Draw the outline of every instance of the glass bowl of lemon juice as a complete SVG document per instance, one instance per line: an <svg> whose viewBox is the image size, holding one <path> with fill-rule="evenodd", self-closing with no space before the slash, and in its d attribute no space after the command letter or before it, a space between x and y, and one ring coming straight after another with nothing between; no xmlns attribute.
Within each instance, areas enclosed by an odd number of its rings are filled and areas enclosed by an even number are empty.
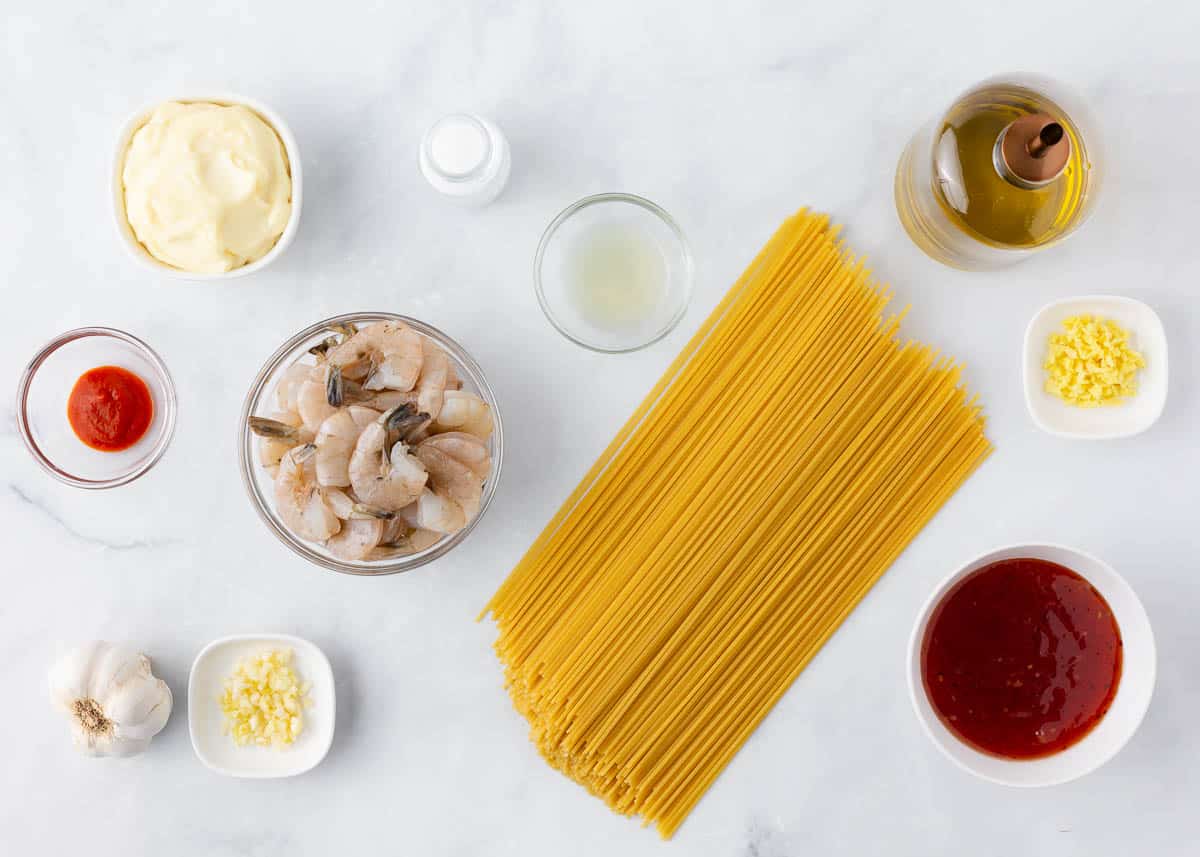
<svg viewBox="0 0 1200 857"><path fill-rule="evenodd" d="M694 263L683 232L666 211L649 200L631 194L607 193L583 198L558 214L544 232L535 257L534 276L537 298L550 323L563 335L579 345L601 352L626 352L645 347L666 335L684 316L691 294Z"/></svg>

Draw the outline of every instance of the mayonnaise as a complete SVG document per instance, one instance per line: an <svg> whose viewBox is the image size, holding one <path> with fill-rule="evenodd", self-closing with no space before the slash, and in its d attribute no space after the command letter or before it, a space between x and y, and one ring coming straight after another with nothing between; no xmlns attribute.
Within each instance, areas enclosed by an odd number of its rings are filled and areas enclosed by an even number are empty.
<svg viewBox="0 0 1200 857"><path fill-rule="evenodd" d="M133 135L126 151L122 175L126 218L138 241L160 262L186 271L201 273L223 272L254 262L268 253L282 234L291 216L291 180L286 153L278 135L260 116L243 106L168 102L157 108Z"/></svg>

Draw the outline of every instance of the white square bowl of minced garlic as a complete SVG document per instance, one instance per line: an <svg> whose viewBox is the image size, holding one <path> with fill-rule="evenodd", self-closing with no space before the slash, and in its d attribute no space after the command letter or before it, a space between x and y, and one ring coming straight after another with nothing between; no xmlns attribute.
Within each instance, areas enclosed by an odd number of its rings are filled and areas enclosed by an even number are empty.
<svg viewBox="0 0 1200 857"><path fill-rule="evenodd" d="M244 778L274 778L294 776L312 769L324 759L332 743L337 708L332 668L321 648L303 638L284 634L250 634L219 638L203 648L194 660L188 683L188 725L193 748L200 761L217 773Z"/></svg>
<svg viewBox="0 0 1200 857"><path fill-rule="evenodd" d="M1036 313L1026 329L1023 351L1023 376L1026 405L1035 425L1052 435L1074 439L1113 439L1135 435L1151 427L1164 410L1168 389L1168 351L1165 331L1159 315L1145 303L1123 296L1097 295L1066 298L1049 303Z"/></svg>

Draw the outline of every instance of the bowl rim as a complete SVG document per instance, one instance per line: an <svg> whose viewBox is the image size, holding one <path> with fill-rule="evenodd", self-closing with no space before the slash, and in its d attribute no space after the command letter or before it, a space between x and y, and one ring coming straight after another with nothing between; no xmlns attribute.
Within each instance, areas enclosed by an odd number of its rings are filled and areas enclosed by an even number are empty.
<svg viewBox="0 0 1200 857"><path fill-rule="evenodd" d="M233 634L220 637L209 642L196 655L189 670L187 688L188 693L187 720L190 743L196 756L208 769L226 776L245 779L276 779L297 776L313 769L323 761L331 748L336 728L337 692L332 665L324 651L312 641L295 635L283 633L258 632L246 634ZM215 649L226 644L256 641L282 643L294 649L304 649L312 654L330 679L330 710L328 714L329 725L323 746L314 761L305 767L292 771L278 773L264 772L251 772L228 768L213 761L202 751L193 719L196 701L202 697L196 686L198 665Z"/></svg>
<svg viewBox="0 0 1200 857"><path fill-rule="evenodd" d="M490 506L499 482L503 461L503 425L498 402L479 364L459 343L434 326L411 317L382 311L345 313L318 321L288 338L266 361L252 383L245 397L239 420L238 456L242 481L252 506L270 531L293 552L311 562L331 571L361 577L379 577L409 571L428 564L443 556L463 541L474 530ZM401 320L442 347L466 374L490 409L494 425L492 437L492 470L485 483L478 512L461 530L440 540L424 551L392 560L372 563L344 561L316 552L311 545L277 522L266 497L260 492L255 476L257 465L253 433L249 430L248 421L264 394L271 376L288 358L297 357L297 348L306 341L328 330L334 324Z"/></svg>
<svg viewBox="0 0 1200 857"><path fill-rule="evenodd" d="M134 110L121 126L117 135L109 190L113 201L112 213L119 240L131 258L143 268L183 281L202 282L233 279L251 274L264 268L281 255L293 241L299 226L303 195L303 174L298 145L292 131L280 114L264 103L236 93L203 91L155 99ZM220 272L190 272L167 264L153 257L136 238L126 218L122 178L125 156L131 138L155 109L167 102L194 103L208 103L244 106L256 113L274 130L283 145L291 178L291 211L287 225L271 249L260 259L230 271Z"/></svg>
<svg viewBox="0 0 1200 857"><path fill-rule="evenodd" d="M1027 412L1036 426L1048 435L1073 440L1113 440L1135 436L1149 430L1158 420L1164 411L1169 392L1169 344L1161 318L1153 308L1143 301L1123 295L1094 293L1060 298L1047 302L1032 315L1025 329L1021 353L1023 394ZM1163 395L1154 410L1148 413L1144 421L1127 429L1113 429L1094 432L1076 431L1061 429L1043 419L1033 398L1042 388L1035 376L1030 370L1031 356L1042 346L1034 341L1035 329L1044 316L1063 305L1076 304L1116 304L1129 306L1146 314L1162 343L1163 351L1160 362L1164 388Z"/></svg>
<svg viewBox="0 0 1200 857"><path fill-rule="evenodd" d="M1030 541L994 546L962 563L935 585L917 612L906 650L905 671L911 706L923 732L940 753L961 769L985 781L1014 788L1035 788L1059 785L1081 778L1101 767L1117 755L1140 728L1153 697L1157 674L1157 647L1149 617L1135 590L1110 564L1083 550L1054 542ZM987 773L952 753L921 706L922 699L933 709L919 676L921 672L920 653L926 628L935 607L952 587L969 574L974 573L991 558L1016 551L1033 556L1041 552L1064 552L1105 571L1110 581L1128 597L1129 608L1125 613L1144 620L1145 638L1139 643L1147 650L1149 665L1144 699L1135 699L1126 731L1109 751L1096 753L1077 770L1044 778L1035 782L1021 782ZM1016 766L1035 764L1054 758L1086 742L1094 733L1094 729L1077 743L1051 756L1028 760L1008 759L1002 760ZM972 747L942 726L943 731L973 758L992 760L998 758ZM1076 569L1072 569L1095 587L1095 581ZM1122 630L1123 643L1127 640Z"/></svg>
<svg viewBox="0 0 1200 857"><path fill-rule="evenodd" d="M615 354L635 352L656 343L670 333L684 317L690 304L694 287L694 257L683 230L667 211L647 198L627 192L604 192L583 197L565 208L556 215L545 229L539 241L534 257L533 272L535 294L543 313L554 329L571 342L597 353ZM630 204L639 207L658 218L674 235L678 243L684 267L684 291L680 305L665 324L646 339L632 345L620 347L601 346L578 337L557 320L546 299L542 276L542 267L546 251L559 228L581 210L597 205L611 203Z"/></svg>
<svg viewBox="0 0 1200 857"><path fill-rule="evenodd" d="M176 424L178 403L174 381L164 361L148 344L136 336L115 328L102 326L87 326L69 330L57 335L39 349L23 370L16 391L16 421L19 433L27 450L43 470L67 485L90 490L99 490L117 487L133 482L153 468L164 455L172 440ZM51 355L65 345L91 337L117 339L137 351L151 366L158 375L164 392L164 400L161 404L163 425L154 446L138 466L120 475L107 479L90 479L77 476L58 466L41 448L34 437L28 414L28 396L37 372Z"/></svg>

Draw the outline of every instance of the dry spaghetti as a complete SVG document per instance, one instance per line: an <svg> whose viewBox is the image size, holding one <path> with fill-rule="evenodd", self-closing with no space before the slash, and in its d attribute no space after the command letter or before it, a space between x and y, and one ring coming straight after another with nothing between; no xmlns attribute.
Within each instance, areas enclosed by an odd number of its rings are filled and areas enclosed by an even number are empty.
<svg viewBox="0 0 1200 857"><path fill-rule="evenodd" d="M826 216L800 211L776 233L614 439L487 605L500 630L496 647L515 706L531 723L531 738L545 758L623 814L639 814L668 838L812 657L915 535L990 452L979 408L958 383L962 368L925 345L897 341L898 317L883 317L891 294L873 283L865 266L842 246Z"/></svg>

